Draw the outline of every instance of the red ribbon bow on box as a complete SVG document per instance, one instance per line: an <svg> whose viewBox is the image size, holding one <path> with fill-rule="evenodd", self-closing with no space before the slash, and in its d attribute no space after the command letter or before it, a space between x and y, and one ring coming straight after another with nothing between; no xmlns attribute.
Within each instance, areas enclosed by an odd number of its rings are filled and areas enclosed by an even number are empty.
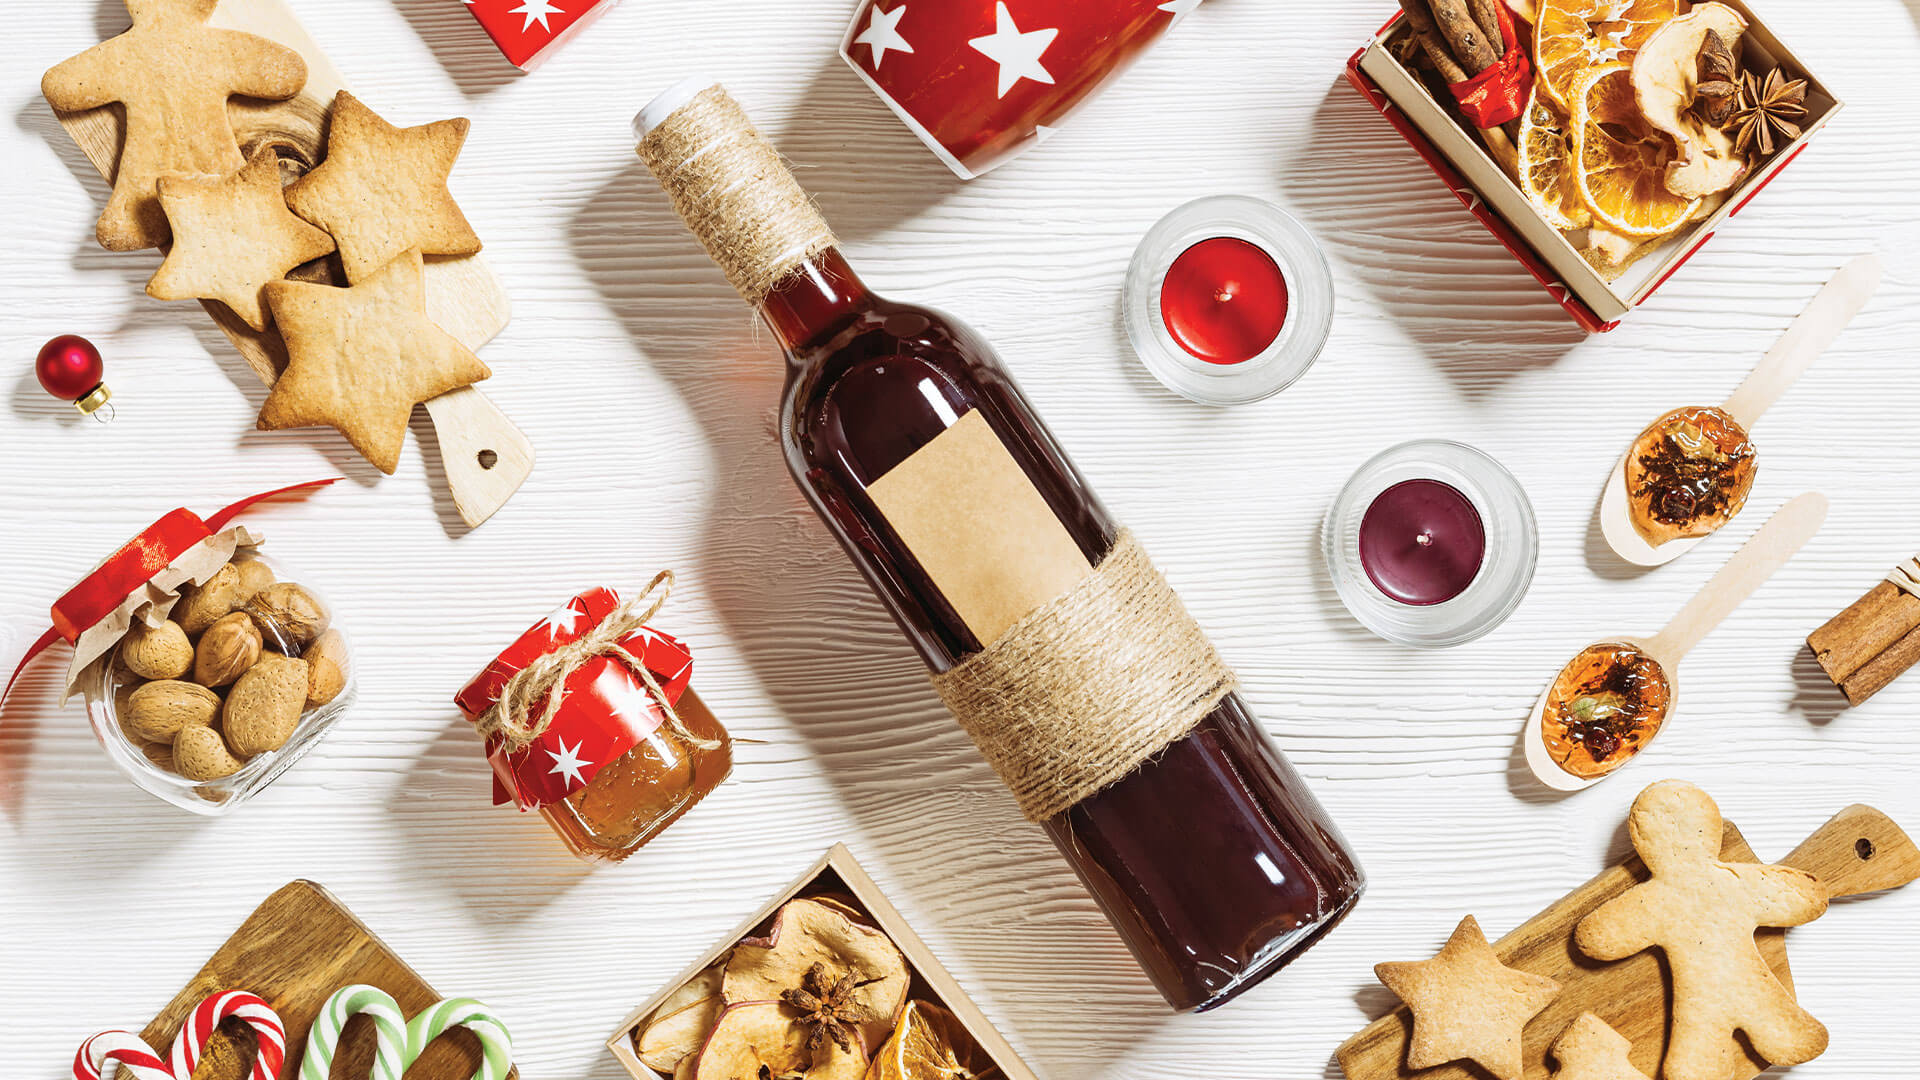
<svg viewBox="0 0 1920 1080"><path fill-rule="evenodd" d="M1499 60L1478 74L1462 82L1449 84L1449 89L1469 121L1480 131L1498 127L1523 115L1532 88L1533 72L1527 53L1519 39L1513 15L1503 0L1494 4L1505 50Z"/></svg>
<svg viewBox="0 0 1920 1080"><path fill-rule="evenodd" d="M592 656L566 677L551 724L520 751L509 751L498 735L487 738L487 755L495 776L494 799L496 805L514 801L523 811L563 800L590 784L603 767L621 758L671 719L666 710L677 704L691 680L691 652L678 640L647 626L619 638L618 645L637 658L659 685L659 698L619 656L607 654ZM492 708L514 675L550 651L585 637L622 606L615 590L602 587L579 594L521 635L456 694L455 703L470 720L477 720ZM541 697L528 712L543 715L548 698Z"/></svg>
<svg viewBox="0 0 1920 1080"><path fill-rule="evenodd" d="M329 485L340 479L336 477L274 489L241 499L205 519L184 508L173 510L135 536L57 600L50 609L53 626L39 637L16 667L0 697L2 705L28 663L61 639L73 645L85 631L115 610L128 597L195 545L225 529L232 520L255 504L280 495L311 490Z"/></svg>

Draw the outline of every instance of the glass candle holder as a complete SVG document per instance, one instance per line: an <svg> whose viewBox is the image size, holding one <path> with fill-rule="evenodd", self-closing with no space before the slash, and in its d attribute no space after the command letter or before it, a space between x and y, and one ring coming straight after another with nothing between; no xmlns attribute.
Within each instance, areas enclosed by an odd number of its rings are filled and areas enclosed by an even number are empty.
<svg viewBox="0 0 1920 1080"><path fill-rule="evenodd" d="M1243 196L1213 196L1192 201L1171 212L1149 231L1136 249L1124 286L1124 319L1134 350L1161 384L1198 403L1225 406L1260 400L1284 389L1311 367L1328 338L1335 304L1331 273L1318 244L1299 222L1268 202Z"/></svg>
<svg viewBox="0 0 1920 1080"><path fill-rule="evenodd" d="M1323 551L1339 596L1358 621L1382 638L1415 647L1442 648L1473 640L1502 623L1519 604L1532 580L1538 553L1537 527L1531 505L1523 489L1507 470L1474 447L1446 440L1424 440L1397 445L1365 463L1341 491L1323 524Z"/></svg>

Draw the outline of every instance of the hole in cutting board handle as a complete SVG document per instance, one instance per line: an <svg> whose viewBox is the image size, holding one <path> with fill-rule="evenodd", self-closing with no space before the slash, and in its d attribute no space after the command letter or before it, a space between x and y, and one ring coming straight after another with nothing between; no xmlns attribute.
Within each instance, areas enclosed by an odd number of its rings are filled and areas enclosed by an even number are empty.
<svg viewBox="0 0 1920 1080"><path fill-rule="evenodd" d="M493 449L481 449L477 455L477 461L482 470L490 470L498 463L498 455Z"/></svg>
<svg viewBox="0 0 1920 1080"><path fill-rule="evenodd" d="M1866 837L1862 837L1856 840L1854 847L1857 856L1864 861L1871 860L1876 854L1875 846L1872 840Z"/></svg>

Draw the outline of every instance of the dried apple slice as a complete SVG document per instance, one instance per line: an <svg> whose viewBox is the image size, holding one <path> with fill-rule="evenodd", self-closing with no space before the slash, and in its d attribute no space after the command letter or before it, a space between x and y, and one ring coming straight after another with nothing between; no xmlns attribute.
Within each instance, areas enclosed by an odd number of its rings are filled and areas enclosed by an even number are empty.
<svg viewBox="0 0 1920 1080"><path fill-rule="evenodd" d="M681 1062L701 1049L717 1021L722 1008L720 994L723 971L721 966L715 965L704 970L670 994L644 1023L636 1039L636 1051L642 1063L662 1073L674 1073Z"/></svg>
<svg viewBox="0 0 1920 1080"><path fill-rule="evenodd" d="M806 1074L812 1059L806 1047L807 1032L790 1018L780 1004L771 1000L730 1005L725 1008L699 1053L693 1072L693 1080L760 1080L763 1066L775 1078Z"/></svg>
<svg viewBox="0 0 1920 1080"><path fill-rule="evenodd" d="M812 964L822 964L833 981L851 974L856 985L853 1001L872 1018L858 1027L864 1046L877 1046L891 1033L905 1003L911 977L902 952L883 932L855 921L837 904L832 905L800 898L786 903L776 914L766 937L743 939L726 963L721 996L727 1004L778 1000L783 992L800 986Z"/></svg>
<svg viewBox="0 0 1920 1080"><path fill-rule="evenodd" d="M1666 167L1665 184L1670 192L1683 198L1696 198L1728 190L1748 173L1748 163L1726 131L1703 120L1692 109L1698 86L1698 57L1709 32L1715 32L1728 49L1736 49L1748 25L1746 18L1726 4L1708 1L1666 24L1650 36L1631 63L1631 81L1634 97L1648 125L1673 137L1678 149L1675 157Z"/></svg>

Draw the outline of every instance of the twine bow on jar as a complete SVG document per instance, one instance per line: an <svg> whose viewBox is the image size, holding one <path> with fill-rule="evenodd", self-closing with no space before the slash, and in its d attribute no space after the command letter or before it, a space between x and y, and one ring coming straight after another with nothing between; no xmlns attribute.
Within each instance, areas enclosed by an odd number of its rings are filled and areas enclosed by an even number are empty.
<svg viewBox="0 0 1920 1080"><path fill-rule="evenodd" d="M636 596L624 602L584 635L544 653L511 676L500 690L497 700L475 721L475 728L490 742L496 739L508 753L522 752L551 727L566 696L566 681L580 668L597 657L611 657L635 674L665 717L664 727L702 751L718 748L722 743L693 734L685 725L657 679L640 658L622 644L625 638L640 630L663 609L671 593L674 573L663 570ZM535 717L535 708L544 698L546 703Z"/></svg>

